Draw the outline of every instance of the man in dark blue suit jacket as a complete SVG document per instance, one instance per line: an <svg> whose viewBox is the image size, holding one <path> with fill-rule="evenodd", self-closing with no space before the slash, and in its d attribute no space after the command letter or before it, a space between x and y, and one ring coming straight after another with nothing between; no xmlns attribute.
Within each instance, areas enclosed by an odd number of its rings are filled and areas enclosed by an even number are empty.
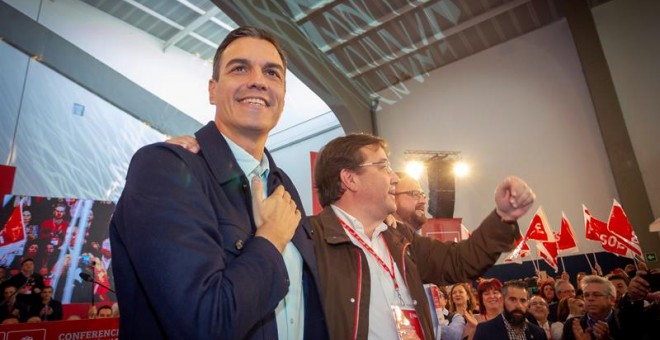
<svg viewBox="0 0 660 340"><path fill-rule="evenodd" d="M474 335L473 340L511 340L523 337L528 340L547 340L546 332L538 326L528 321L525 316L528 308L528 293L526 284L521 281L511 281L504 284L502 291L504 302L504 308L503 313L488 321L478 324Z"/></svg>
<svg viewBox="0 0 660 340"><path fill-rule="evenodd" d="M290 179L275 163L264 147L269 131L275 126L283 111L286 62L277 42L265 31L251 27L241 27L230 33L215 53L213 77L209 82L209 99L216 107L216 119L195 133L200 149L196 155L172 144L159 143L147 146L138 151L132 159L123 192L110 225L115 280L121 313L120 334L126 339L276 339L328 338L319 296L319 283L310 227L306 221L300 199Z"/></svg>

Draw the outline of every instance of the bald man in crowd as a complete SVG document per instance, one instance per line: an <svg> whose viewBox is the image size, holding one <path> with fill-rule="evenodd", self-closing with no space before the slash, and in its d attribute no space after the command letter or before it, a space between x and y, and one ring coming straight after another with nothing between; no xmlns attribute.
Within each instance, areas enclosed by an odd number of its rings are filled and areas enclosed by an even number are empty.
<svg viewBox="0 0 660 340"><path fill-rule="evenodd" d="M426 215L427 203L427 197L418 180L403 172L397 172L397 176L399 177L399 181L396 185L395 199L397 210L393 215L396 220L403 222L411 228L415 232L421 229L428 219Z"/></svg>

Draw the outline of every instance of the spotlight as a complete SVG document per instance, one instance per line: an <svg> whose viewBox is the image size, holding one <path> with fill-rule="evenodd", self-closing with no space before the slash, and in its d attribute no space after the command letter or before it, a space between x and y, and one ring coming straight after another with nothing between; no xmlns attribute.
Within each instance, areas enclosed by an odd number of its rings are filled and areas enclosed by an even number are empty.
<svg viewBox="0 0 660 340"><path fill-rule="evenodd" d="M421 176L425 169L425 167L423 163L419 161L410 161L406 164L406 168L405 170L408 175L417 180L419 180Z"/></svg>
<svg viewBox="0 0 660 340"><path fill-rule="evenodd" d="M465 177L469 174L469 169L468 165L464 162L460 161L456 161L454 165L454 172L455 176L460 178Z"/></svg>

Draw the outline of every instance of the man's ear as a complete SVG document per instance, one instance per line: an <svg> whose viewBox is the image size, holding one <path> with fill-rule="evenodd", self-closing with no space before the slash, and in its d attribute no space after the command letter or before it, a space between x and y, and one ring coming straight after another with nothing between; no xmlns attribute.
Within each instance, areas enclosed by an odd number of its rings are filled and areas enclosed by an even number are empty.
<svg viewBox="0 0 660 340"><path fill-rule="evenodd" d="M357 185L359 181L359 180L354 172L350 170L346 169L342 169L340 173L340 180L342 184L342 187L349 191L356 191L358 187Z"/></svg>
<svg viewBox="0 0 660 340"><path fill-rule="evenodd" d="M215 80L211 79L209 79L208 86L209 102L211 105L215 105L215 87L217 84L217 82Z"/></svg>

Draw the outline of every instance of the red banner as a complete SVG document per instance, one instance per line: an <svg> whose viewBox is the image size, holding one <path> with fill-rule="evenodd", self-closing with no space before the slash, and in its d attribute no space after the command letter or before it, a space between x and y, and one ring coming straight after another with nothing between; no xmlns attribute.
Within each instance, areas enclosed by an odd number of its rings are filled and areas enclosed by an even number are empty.
<svg viewBox="0 0 660 340"><path fill-rule="evenodd" d="M80 339L114 340L119 338L119 318L105 318L103 319L62 321L31 323L25 323L0 326L0 340L20 340L24 339L41 340Z"/></svg>
<svg viewBox="0 0 660 340"><path fill-rule="evenodd" d="M421 231L422 236L424 236L436 239L442 242L458 242L464 239L463 238L461 227L462 218L429 218L426 223L422 226Z"/></svg>
<svg viewBox="0 0 660 340"><path fill-rule="evenodd" d="M10 194L12 191L14 180L16 169L15 167L11 166L4 165L0 165L0 197L6 194Z"/></svg>

